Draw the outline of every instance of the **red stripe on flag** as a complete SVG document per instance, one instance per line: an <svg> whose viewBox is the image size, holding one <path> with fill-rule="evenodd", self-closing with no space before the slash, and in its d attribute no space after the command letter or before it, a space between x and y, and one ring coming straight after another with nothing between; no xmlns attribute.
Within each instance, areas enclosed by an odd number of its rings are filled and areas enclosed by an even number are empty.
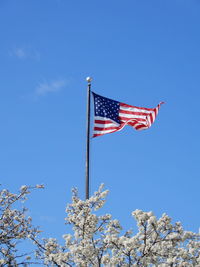
<svg viewBox="0 0 200 267"><path fill-rule="evenodd" d="M120 106L130 108L136 108L137 109L151 111L152 109L151 108L147 108L132 106L124 103L120 103Z"/></svg>
<svg viewBox="0 0 200 267"><path fill-rule="evenodd" d="M97 121L95 118L95 123L102 124L106 124L110 123L109 124L114 122L110 120L101 120L97 119Z"/></svg>
<svg viewBox="0 0 200 267"><path fill-rule="evenodd" d="M132 120L144 122L146 121L146 119L138 118L130 118L119 116L119 118L121 121L125 121Z"/></svg>
<svg viewBox="0 0 200 267"><path fill-rule="evenodd" d="M120 109L120 113L127 114L135 115L136 117L136 115L139 116L147 116L151 113L140 112L128 111Z"/></svg>
<svg viewBox="0 0 200 267"><path fill-rule="evenodd" d="M103 131L112 130L116 130L122 127L119 127L121 126L117 127L104 127L106 128L98 127L94 127L94 131Z"/></svg>

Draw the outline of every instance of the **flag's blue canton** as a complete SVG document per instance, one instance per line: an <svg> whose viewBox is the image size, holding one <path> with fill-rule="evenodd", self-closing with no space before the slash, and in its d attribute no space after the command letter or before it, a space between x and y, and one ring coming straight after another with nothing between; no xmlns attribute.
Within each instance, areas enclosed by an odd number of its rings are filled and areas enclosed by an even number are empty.
<svg viewBox="0 0 200 267"><path fill-rule="evenodd" d="M120 124L119 115L120 102L118 102L114 100L108 99L110 98L103 97L94 93L93 92L94 100L95 112L95 116L105 117L114 121Z"/></svg>

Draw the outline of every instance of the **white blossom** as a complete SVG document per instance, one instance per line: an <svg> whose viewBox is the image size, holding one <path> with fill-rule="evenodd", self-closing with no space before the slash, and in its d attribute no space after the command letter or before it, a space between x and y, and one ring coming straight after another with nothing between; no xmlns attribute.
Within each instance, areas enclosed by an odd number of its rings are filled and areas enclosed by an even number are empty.
<svg viewBox="0 0 200 267"><path fill-rule="evenodd" d="M26 239L35 239L40 231L32 225L32 219L26 216L27 210L22 206L18 204L25 201L31 189L37 188L35 187L30 187L25 185L20 188L19 193L15 194L11 193L9 190L5 189L0 190L0 266L16 266L20 265L27 266L28 262L29 264L32 257L23 251L19 251L18 246L19 242L23 241Z"/></svg>
<svg viewBox="0 0 200 267"><path fill-rule="evenodd" d="M68 266L86 267L89 266L100 266L113 267L118 266L127 267L125 266L140 267L200 267L200 235L192 232L184 231L180 222L172 224L172 220L168 215L164 214L158 220L152 212L145 212L141 210L135 210L132 214L137 222L138 232L133 233L132 230L128 230L125 234L121 234L122 228L118 220L112 218L111 214L97 215L96 210L102 208L105 203L105 198L108 194L108 190L103 191L102 185L96 193L87 200L83 201L79 197L76 189L73 190L72 203L67 206L66 211L67 212L66 223L72 226L73 234L65 234L63 237L65 241L65 246L59 245L55 239L46 239L42 245L38 248L38 257L44 260L44 265L59 266L63 267Z"/></svg>

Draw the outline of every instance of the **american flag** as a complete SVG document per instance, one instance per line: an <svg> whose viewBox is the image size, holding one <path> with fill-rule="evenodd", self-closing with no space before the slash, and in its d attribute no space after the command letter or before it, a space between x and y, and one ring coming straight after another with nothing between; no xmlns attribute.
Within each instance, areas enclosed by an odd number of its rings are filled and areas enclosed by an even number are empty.
<svg viewBox="0 0 200 267"><path fill-rule="evenodd" d="M137 130L141 130L148 129L153 123L158 113L160 107L164 102L159 103L156 108L145 108L128 105L99 95L93 92L92 91L94 99L94 113L95 117L94 124L94 130L93 137L101 136L108 133L112 133L123 129L125 125L129 125Z"/></svg>

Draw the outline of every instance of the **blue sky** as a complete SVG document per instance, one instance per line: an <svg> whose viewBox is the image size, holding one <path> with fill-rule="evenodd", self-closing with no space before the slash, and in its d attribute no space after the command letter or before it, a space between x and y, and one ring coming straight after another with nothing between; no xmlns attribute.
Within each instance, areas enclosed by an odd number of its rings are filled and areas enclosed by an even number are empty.
<svg viewBox="0 0 200 267"><path fill-rule="evenodd" d="M131 211L136 209L151 210L159 217L164 212L173 217L174 221L181 221L187 230L198 231L200 224L199 201L200 176L199 153L200 148L199 135L199 127L200 41L200 2L196 0L170 0L166 1L152 0L99 1L95 0L78 1L56 0L0 0L0 60L1 64L0 77L0 183L6 188L15 191L22 185L45 184L45 191L34 191L27 204L36 225L40 225L44 235L59 238L67 231L64 222L66 203L70 202L72 186L78 187L81 197L84 198L85 178L86 100L86 76L93 76L92 89L99 94L134 106L154 107L161 101L165 101L154 124L149 130L138 132L127 126L122 131L93 139L91 143L91 193L103 182L110 191L107 204L102 212L109 212L119 219L125 229L133 226Z"/></svg>

